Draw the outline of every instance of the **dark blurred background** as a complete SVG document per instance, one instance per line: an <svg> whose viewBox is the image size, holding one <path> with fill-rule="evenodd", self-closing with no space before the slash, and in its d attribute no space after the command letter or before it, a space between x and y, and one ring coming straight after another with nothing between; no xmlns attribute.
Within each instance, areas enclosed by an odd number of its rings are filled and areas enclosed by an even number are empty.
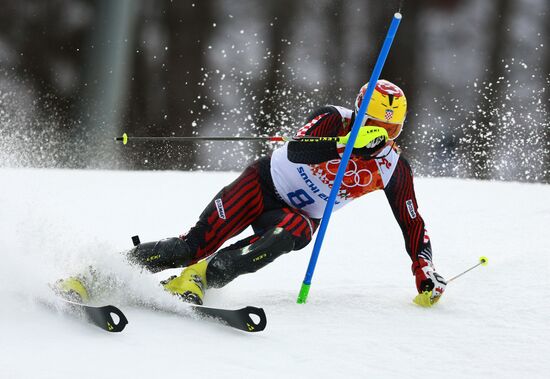
<svg viewBox="0 0 550 379"><path fill-rule="evenodd" d="M131 136L252 135L292 134L315 107L330 103L352 107L357 91L368 79L393 13L400 9L404 17L382 75L404 88L409 104L408 120L398 141L419 175L550 182L550 134L548 126L550 69L550 23L546 22L550 9L549 0L386 0L239 0L1 0L0 30L0 166L130 169L185 169L238 170L256 157L273 149L273 143L242 142L176 143L130 143L126 146L115 144L112 138L126 132Z"/></svg>

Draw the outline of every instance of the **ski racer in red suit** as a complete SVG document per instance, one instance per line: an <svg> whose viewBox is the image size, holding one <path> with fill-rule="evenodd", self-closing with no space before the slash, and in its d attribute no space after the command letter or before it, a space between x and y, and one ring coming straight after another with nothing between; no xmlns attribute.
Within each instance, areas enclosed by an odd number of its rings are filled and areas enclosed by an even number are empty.
<svg viewBox="0 0 550 379"><path fill-rule="evenodd" d="M310 241L319 224L352 126L366 90L367 84L361 88L355 103L355 111L339 106L326 106L315 110L297 132L296 137L319 136L340 136L339 142L288 142L268 156L259 159L246 168L236 180L222 189L212 200L200 216L198 222L183 236L139 244L128 253L128 259L154 272L177 267L186 267L179 276L172 277L162 282L165 289L186 301L202 304L206 287L222 287L240 275L254 272L270 263L283 254L304 248ZM381 80L377 82L367 113L366 121L360 130L334 208L336 210L364 195L377 190L384 190L394 215L402 230L407 251L411 259L418 293L414 300L419 305L430 306L437 302L445 289L446 281L434 270L430 240L416 202L411 168L394 142L399 135L405 120L407 104L403 91L389 81ZM250 225L255 233L234 244L219 250L224 242L245 230Z"/></svg>

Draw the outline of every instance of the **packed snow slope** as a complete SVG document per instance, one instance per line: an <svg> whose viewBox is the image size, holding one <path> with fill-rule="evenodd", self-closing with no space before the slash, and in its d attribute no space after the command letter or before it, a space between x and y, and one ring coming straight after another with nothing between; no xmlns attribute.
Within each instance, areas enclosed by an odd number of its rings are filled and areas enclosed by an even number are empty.
<svg viewBox="0 0 550 379"><path fill-rule="evenodd" d="M131 248L131 235L139 234L143 242L178 235L192 226L205 205L223 185L238 177L236 173L116 172L15 169L2 169L0 199L0 378L294 378L520 378L548 378L550 374L550 185L443 179L416 179L417 197L433 243L435 267L448 278L476 263L482 254L490 258L488 267L479 267L451 283L439 304L427 310L411 303L416 291L403 239L382 191L368 195L333 215L315 274L307 305L297 305L296 300L313 244L301 251L287 254L256 274L240 277L224 288L207 292L206 305L236 308L248 305L263 306L269 318L266 331L250 335L212 322L158 312L133 305L135 299L169 305L179 302L158 287L158 281L173 273L146 274L123 263L120 252ZM91 266L117 276L124 284L105 300L123 308L130 322L125 331L115 335L44 307L40 301L51 297L47 284Z"/></svg>

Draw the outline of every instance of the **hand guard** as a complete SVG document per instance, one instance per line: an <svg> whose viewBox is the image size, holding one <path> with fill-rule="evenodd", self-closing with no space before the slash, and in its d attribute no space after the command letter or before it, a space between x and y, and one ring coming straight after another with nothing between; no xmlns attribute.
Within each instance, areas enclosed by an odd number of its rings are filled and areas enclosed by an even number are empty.
<svg viewBox="0 0 550 379"><path fill-rule="evenodd" d="M365 147L370 148L378 145L382 143L386 143L388 139L388 134L386 130L382 127L370 126L364 126L360 128L353 148L363 148ZM350 132L347 135L339 138L339 142L345 145L348 141L350 136Z"/></svg>
<svg viewBox="0 0 550 379"><path fill-rule="evenodd" d="M424 307L430 307L437 302L445 290L447 283L435 270L431 261L420 258L418 261L413 263L412 269L416 279L416 284L419 294L413 300L414 303Z"/></svg>

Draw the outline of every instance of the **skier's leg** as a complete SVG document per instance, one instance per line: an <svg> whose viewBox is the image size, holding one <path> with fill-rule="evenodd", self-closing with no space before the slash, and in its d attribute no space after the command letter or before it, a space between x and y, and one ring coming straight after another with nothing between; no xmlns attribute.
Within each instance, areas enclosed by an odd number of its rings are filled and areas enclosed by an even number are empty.
<svg viewBox="0 0 550 379"><path fill-rule="evenodd" d="M228 239L241 232L247 227L260 215L263 210L262 186L259 180L257 169L255 165L251 165L233 182L221 190L208 205L201 215L198 222L186 235L179 238L175 237L153 242L141 243L129 252L127 256L130 262L143 266L151 271L156 272L171 268L187 266L212 254Z"/></svg>
<svg viewBox="0 0 550 379"><path fill-rule="evenodd" d="M184 237L186 242L190 245L195 252L195 261L206 258L215 253L224 242L239 234L254 222L264 211L265 189L259 173L258 161L250 166L232 183L221 190L208 205L201 215L196 225L192 227Z"/></svg>
<svg viewBox="0 0 550 379"><path fill-rule="evenodd" d="M194 252L193 261L198 263L192 264L182 271L181 275L172 277L162 282L166 290L188 302L202 304L203 295L206 285L206 269L209 257L228 239L240 233L245 229L261 215L264 209L264 193L265 185L260 177L257 163L246 169L239 178L219 192L202 213L198 222L182 239Z"/></svg>
<svg viewBox="0 0 550 379"><path fill-rule="evenodd" d="M313 220L285 207L263 213L253 225L255 234L237 242L219 251L211 257L201 261L184 269L180 276L173 276L163 283L166 289L186 301L198 304L202 304L204 293L207 286L217 288L222 287L240 275L257 271L271 262L281 255L293 250L298 250L304 247L310 242L312 235L318 224L318 220Z"/></svg>
<svg viewBox="0 0 550 379"><path fill-rule="evenodd" d="M258 222L254 224L257 230L255 235L221 250L211 259L206 269L206 282L209 287L221 288L240 275L254 272L272 262L278 257L293 250L303 249L311 241L312 235L319 222L293 210L285 208L267 212L259 218ZM271 223L271 228L265 228Z"/></svg>

